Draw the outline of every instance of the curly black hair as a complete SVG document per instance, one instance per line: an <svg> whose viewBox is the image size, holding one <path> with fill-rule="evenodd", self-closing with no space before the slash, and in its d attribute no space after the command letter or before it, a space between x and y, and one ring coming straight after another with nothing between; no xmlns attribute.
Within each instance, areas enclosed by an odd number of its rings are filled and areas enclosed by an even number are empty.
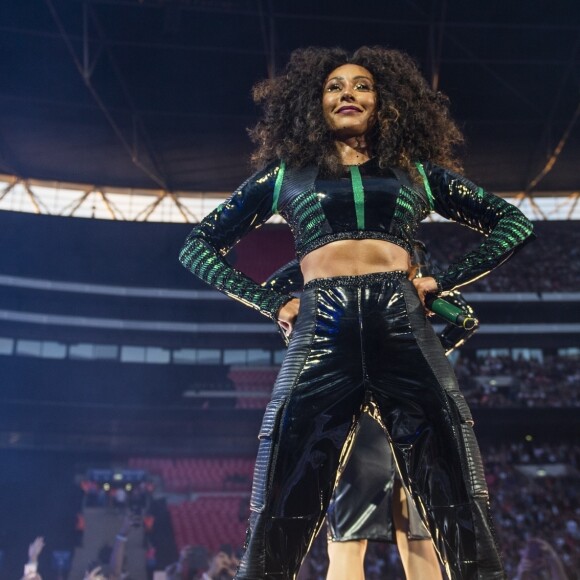
<svg viewBox="0 0 580 580"><path fill-rule="evenodd" d="M432 90L411 57L400 51L377 46L363 46L351 54L340 48L310 47L293 51L284 72L276 77L258 82L253 89L254 101L264 107L263 118L248 132L257 146L252 156L252 163L259 168L276 159L284 159L289 166L298 167L314 164L325 167L330 173L339 174L341 167L333 135L325 122L321 103L324 83L329 73L338 67L349 63L364 67L373 74L377 96L377 122L367 139L380 167L400 167L415 176L413 162L429 160L450 169L460 170L460 163L454 151L457 145L463 142L463 135L449 114L447 96Z"/></svg>

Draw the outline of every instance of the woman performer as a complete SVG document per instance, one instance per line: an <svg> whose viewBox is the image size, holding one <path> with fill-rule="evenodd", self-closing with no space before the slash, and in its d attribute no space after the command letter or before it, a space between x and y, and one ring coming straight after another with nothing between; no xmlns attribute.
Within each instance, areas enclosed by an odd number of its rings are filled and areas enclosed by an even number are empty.
<svg viewBox="0 0 580 580"><path fill-rule="evenodd" d="M451 367L424 313L425 294L449 291L482 276L506 260L532 236L532 225L518 209L443 166L456 167L451 148L462 139L442 96L432 92L410 58L398 51L364 46L351 55L340 49L310 48L294 52L284 73L257 85L254 97L265 105L265 115L252 132L259 146L252 159L262 167L193 230L179 255L183 264L207 283L263 313L293 334L262 423L251 501L251 513L245 551L237 579L293 578L323 521L349 437L365 404L374 403L389 437L403 483L433 537L439 557L450 578L504 578L489 512L489 501L471 415L459 390ZM264 223L275 211L280 213L292 228L305 285L301 300L265 289L230 266L223 257L244 234ZM412 242L418 223L432 211L484 233L483 242L439 276L407 280Z"/></svg>

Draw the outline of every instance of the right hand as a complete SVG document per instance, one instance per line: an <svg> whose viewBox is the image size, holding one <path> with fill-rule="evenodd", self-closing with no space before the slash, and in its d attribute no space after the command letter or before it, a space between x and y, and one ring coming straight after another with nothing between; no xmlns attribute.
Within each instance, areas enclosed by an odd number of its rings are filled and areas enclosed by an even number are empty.
<svg viewBox="0 0 580 580"><path fill-rule="evenodd" d="M293 298L282 307L278 313L277 320L285 335L289 337L293 330L296 319L298 315L300 304L300 300L297 298Z"/></svg>
<svg viewBox="0 0 580 580"><path fill-rule="evenodd" d="M44 537L38 537L30 544L28 552L29 560L31 562L37 562L39 556L41 552L44 547Z"/></svg>
<svg viewBox="0 0 580 580"><path fill-rule="evenodd" d="M419 278L414 278L412 282L417 292L422 305L428 312L429 310L425 304L425 298L427 294L432 293L438 293L438 287L435 278L431 277L421 277Z"/></svg>
<svg viewBox="0 0 580 580"><path fill-rule="evenodd" d="M127 511L124 516L122 523L119 529L118 533L123 536L128 536L133 529L141 526L143 519L141 515L130 511Z"/></svg>
<svg viewBox="0 0 580 580"><path fill-rule="evenodd" d="M102 570L100 566L98 566L94 568L90 570L89 570L85 573L84 580L106 580L105 576L103 574Z"/></svg>

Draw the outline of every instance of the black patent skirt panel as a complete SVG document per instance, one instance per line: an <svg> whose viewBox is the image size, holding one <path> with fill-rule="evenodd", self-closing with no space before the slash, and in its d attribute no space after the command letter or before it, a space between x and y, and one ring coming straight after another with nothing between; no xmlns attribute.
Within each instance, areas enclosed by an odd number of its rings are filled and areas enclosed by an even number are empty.
<svg viewBox="0 0 580 580"><path fill-rule="evenodd" d="M386 433L379 423L373 419L370 413L365 411L360 416L349 457L340 473L327 513L327 533L329 541L339 541L366 540L396 543L395 528L393 517L393 497L398 476ZM423 540L430 539L430 535L412 501L407 499L408 521L407 536L412 540Z"/></svg>

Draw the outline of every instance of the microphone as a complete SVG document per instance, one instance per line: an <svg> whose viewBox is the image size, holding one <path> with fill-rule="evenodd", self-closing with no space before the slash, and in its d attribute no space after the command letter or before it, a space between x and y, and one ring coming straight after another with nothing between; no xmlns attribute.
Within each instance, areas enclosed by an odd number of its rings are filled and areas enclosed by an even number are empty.
<svg viewBox="0 0 580 580"><path fill-rule="evenodd" d="M426 295L425 300L425 305L433 312L441 317L445 320L453 324L466 330L474 330L478 328L479 324L478 319L466 313L460 308L434 294L431 293Z"/></svg>

